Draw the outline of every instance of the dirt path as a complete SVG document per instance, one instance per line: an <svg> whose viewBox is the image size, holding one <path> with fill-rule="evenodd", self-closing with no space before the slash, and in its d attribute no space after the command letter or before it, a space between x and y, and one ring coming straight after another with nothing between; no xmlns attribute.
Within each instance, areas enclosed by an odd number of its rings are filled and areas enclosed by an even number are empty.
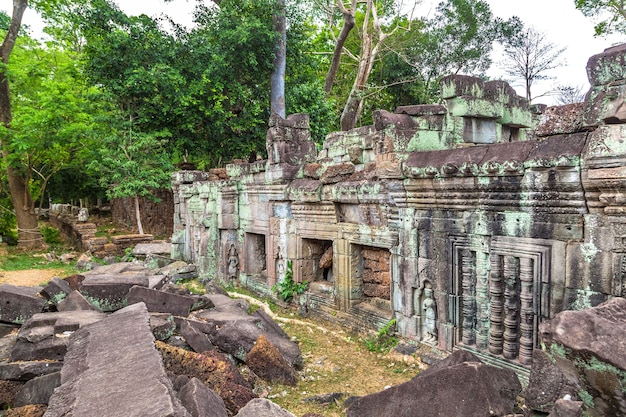
<svg viewBox="0 0 626 417"><path fill-rule="evenodd" d="M64 272L63 269L37 269L14 271L5 271L0 269L0 284L9 284L23 286L37 286L45 283L55 276L59 276Z"/></svg>

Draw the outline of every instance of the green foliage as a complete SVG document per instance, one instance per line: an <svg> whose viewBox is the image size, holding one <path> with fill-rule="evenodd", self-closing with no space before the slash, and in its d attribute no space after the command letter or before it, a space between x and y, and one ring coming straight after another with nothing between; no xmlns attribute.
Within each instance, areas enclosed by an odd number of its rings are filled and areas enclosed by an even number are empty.
<svg viewBox="0 0 626 417"><path fill-rule="evenodd" d="M293 278L292 260L287 261L287 266L283 280L279 281L272 287L272 291L276 292L279 298L286 302L291 302L294 296L301 294L305 292L308 286L308 282L305 281L300 283L296 283Z"/></svg>
<svg viewBox="0 0 626 417"><path fill-rule="evenodd" d="M377 333L376 337L370 338L366 338L364 341L368 350L371 352L382 352L386 353L392 348L396 346L398 342L398 338L395 334L396 320L392 319L381 328Z"/></svg>
<svg viewBox="0 0 626 417"><path fill-rule="evenodd" d="M574 0L576 8L582 12L585 16L599 19L595 26L595 36L603 36L615 33L626 33L626 3L623 1L609 0Z"/></svg>
<svg viewBox="0 0 626 417"><path fill-rule="evenodd" d="M41 226L40 229L42 235L45 243L52 245L57 245L63 243L59 230L51 226Z"/></svg>
<svg viewBox="0 0 626 417"><path fill-rule="evenodd" d="M46 269L55 268L64 269L70 272L74 271L73 266L64 263L60 261L47 261L43 255L44 254L37 254L30 252L26 253L22 252L14 252L10 251L7 255L0 257L0 263L2 270L9 271L15 271L33 269Z"/></svg>

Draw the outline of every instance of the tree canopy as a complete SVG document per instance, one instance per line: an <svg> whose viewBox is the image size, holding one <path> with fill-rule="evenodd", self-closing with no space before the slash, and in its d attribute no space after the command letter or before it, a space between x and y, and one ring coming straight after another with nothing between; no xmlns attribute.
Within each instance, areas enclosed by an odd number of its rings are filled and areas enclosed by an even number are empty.
<svg viewBox="0 0 626 417"><path fill-rule="evenodd" d="M595 26L595 36L607 35L613 33L626 33L626 0L574 0L576 8L582 12L585 16L600 19Z"/></svg>

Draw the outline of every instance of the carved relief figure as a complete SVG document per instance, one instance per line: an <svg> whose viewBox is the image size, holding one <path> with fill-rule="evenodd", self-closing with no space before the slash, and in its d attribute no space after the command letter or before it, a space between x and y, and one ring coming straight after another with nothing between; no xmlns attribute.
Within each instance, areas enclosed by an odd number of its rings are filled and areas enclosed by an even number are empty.
<svg viewBox="0 0 626 417"><path fill-rule="evenodd" d="M437 341L436 310L436 305L432 288L430 283L426 283L424 289L421 310L423 319L422 322L422 341L431 344L435 344Z"/></svg>
<svg viewBox="0 0 626 417"><path fill-rule="evenodd" d="M228 254L228 279L233 280L237 278L239 266L239 261L237 249L236 249L234 244L231 244Z"/></svg>

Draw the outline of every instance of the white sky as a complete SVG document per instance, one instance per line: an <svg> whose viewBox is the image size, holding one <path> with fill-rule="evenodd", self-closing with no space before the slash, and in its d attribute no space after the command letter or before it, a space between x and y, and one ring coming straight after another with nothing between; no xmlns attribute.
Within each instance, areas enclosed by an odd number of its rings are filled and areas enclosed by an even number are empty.
<svg viewBox="0 0 626 417"><path fill-rule="evenodd" d="M541 94L553 88L556 84L576 86L583 86L585 91L588 87L586 65L588 58L615 44L626 42L626 36L614 36L607 38L593 38L594 22L575 9L573 0L488 0L494 15L506 19L516 14L527 26L532 26L539 31L546 33L548 40L567 49L563 55L566 65L552 71L556 78L553 80L538 82L533 89L533 95ZM187 25L191 24L191 13L197 0L175 0L167 4L162 0L116 0L117 4L128 14L139 14L144 13L151 16L157 16L163 12L178 22ZM36 29L41 26L35 13L28 9L22 22ZM419 8L419 15L427 15L440 0L423 0ZM503 77L497 67L497 63L503 59L493 54L494 65L488 75L495 77ZM0 0L0 8L11 14L12 0ZM546 97L536 101L552 104L551 98ZM512 83L520 95L524 95L523 89ZM212 0L201 0L207 5L212 4Z"/></svg>

